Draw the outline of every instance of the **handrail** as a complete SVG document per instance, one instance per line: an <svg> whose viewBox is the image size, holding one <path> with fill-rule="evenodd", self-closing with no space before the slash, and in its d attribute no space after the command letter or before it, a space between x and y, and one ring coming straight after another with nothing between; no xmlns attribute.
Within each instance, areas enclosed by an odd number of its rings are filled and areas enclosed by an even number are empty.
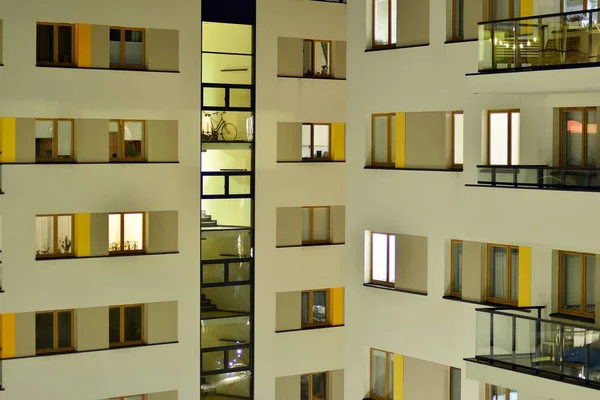
<svg viewBox="0 0 600 400"><path fill-rule="evenodd" d="M480 308L475 311L482 312L492 314L518 318L532 321L537 322L546 323L568 327L583 329L587 330L592 331L600 332L600 328L575 323L571 323L560 321L545 319L540 317L538 318L522 315L512 314L500 311L495 311L491 309Z"/></svg>
<svg viewBox="0 0 600 400"><path fill-rule="evenodd" d="M576 168L554 167L539 165L477 165L479 175L476 183L482 185L539 188L539 189L550 188L570 188L576 190L584 189L587 190L600 190L600 168L590 168L580 169ZM534 171L537 172L528 174L524 171Z"/></svg>
<svg viewBox="0 0 600 400"><path fill-rule="evenodd" d="M495 23L514 22L518 21L535 19L546 18L552 18L554 17L565 16L583 14L589 13L600 12L600 8L589 10L582 10L566 12L559 13L545 14L530 16L526 17L512 18L498 20L486 21L482 21L478 22L478 25L483 25Z"/></svg>
<svg viewBox="0 0 600 400"><path fill-rule="evenodd" d="M542 168L548 170L562 171L569 172L577 172L600 171L600 167L588 168L570 168L550 166L543 164L534 164L512 165L503 165L493 164L487 165L477 165L477 168L481 168L512 169L538 169Z"/></svg>

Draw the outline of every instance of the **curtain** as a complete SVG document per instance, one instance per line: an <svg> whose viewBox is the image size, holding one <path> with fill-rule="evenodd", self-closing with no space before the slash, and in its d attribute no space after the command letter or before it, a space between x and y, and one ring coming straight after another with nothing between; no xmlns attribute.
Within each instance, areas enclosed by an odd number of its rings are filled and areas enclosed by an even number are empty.
<svg viewBox="0 0 600 400"><path fill-rule="evenodd" d="M41 217L36 217L36 254L53 254L55 251L54 247L53 228L53 217L49 216L43 216Z"/></svg>
<svg viewBox="0 0 600 400"><path fill-rule="evenodd" d="M58 252L62 253L69 254L73 252L72 223L72 216L69 215L65 216L57 216L57 225L58 245L59 247Z"/></svg>
<svg viewBox="0 0 600 400"><path fill-rule="evenodd" d="M489 283L489 296L498 299L507 299L507 284L506 279L507 267L507 249L503 247L492 246L490 247L489 262L489 272L490 276Z"/></svg>
<svg viewBox="0 0 600 400"><path fill-rule="evenodd" d="M388 246L387 234L377 233L373 233L372 238L372 279L378 281L387 281L387 277L388 249L387 244Z"/></svg>
<svg viewBox="0 0 600 400"><path fill-rule="evenodd" d="M143 250L143 213L129 213L124 215L124 250Z"/></svg>
<svg viewBox="0 0 600 400"><path fill-rule="evenodd" d="M122 250L121 237L121 214L109 214L109 251L118 251Z"/></svg>

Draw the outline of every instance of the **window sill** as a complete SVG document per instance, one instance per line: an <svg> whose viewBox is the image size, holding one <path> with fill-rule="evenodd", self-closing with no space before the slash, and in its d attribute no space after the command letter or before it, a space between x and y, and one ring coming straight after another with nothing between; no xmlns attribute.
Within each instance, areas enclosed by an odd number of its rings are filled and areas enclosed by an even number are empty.
<svg viewBox="0 0 600 400"><path fill-rule="evenodd" d="M71 260L101 258L113 258L128 257L145 256L168 255L179 254L179 251L175 251L173 252L147 253L124 253L104 255L89 256L75 257L77 256L62 257L58 256L56 257L51 257L37 258L34 260L39 261L62 260Z"/></svg>
<svg viewBox="0 0 600 400"><path fill-rule="evenodd" d="M345 78L328 77L310 76L293 76L281 75L277 75L278 78L289 78L304 79L323 80L327 81L328 80L333 80L344 81L347 79Z"/></svg>
<svg viewBox="0 0 600 400"><path fill-rule="evenodd" d="M448 169L426 168L399 168L392 166L365 166L364 169L381 170L392 170L403 171L401 170L410 171L414 171L435 172L450 172L459 173L463 172L463 169Z"/></svg>
<svg viewBox="0 0 600 400"><path fill-rule="evenodd" d="M581 68L594 68L600 66L600 62L593 62L591 63L567 64L550 65L544 66L529 67L517 69L505 69L485 70L481 70L477 72L473 73L468 73L464 76L481 76L499 74L507 74L523 72L530 72L550 70L580 69Z"/></svg>
<svg viewBox="0 0 600 400"><path fill-rule="evenodd" d="M345 243L317 243L315 244L293 245L283 246L276 246L276 248L288 248L313 247L330 246L334 246L345 245Z"/></svg>
<svg viewBox="0 0 600 400"><path fill-rule="evenodd" d="M402 46L384 47L367 49L366 48L365 53L374 52L385 51L389 50L408 49L413 48L426 47L430 45L431 44L427 43L425 44L410 45Z"/></svg>
<svg viewBox="0 0 600 400"><path fill-rule="evenodd" d="M343 160L329 160L309 159L302 159L304 160L294 161L277 161L277 163L284 164L302 164L321 163L344 163L347 161Z"/></svg>
<svg viewBox="0 0 600 400"><path fill-rule="evenodd" d="M365 287L369 287L377 289L381 289L391 291L422 296L428 296L428 293L417 291L405 289L403 289L387 286L370 283L364 283L363 286Z"/></svg>
<svg viewBox="0 0 600 400"><path fill-rule="evenodd" d="M515 186L511 184L507 185L498 185L498 184L494 186L490 184L465 184L465 187L493 188L496 189L508 189L529 190L552 191L575 192L579 192L596 193L600 192L600 187L581 188L575 187L543 187L545 188L522 186Z"/></svg>
<svg viewBox="0 0 600 400"><path fill-rule="evenodd" d="M460 297L448 295L442 297L442 299L447 300L471 304L484 306L491 307L505 307L510 308L511 306L506 305L497 303L485 302L478 302L478 301L462 299L461 297ZM533 310L527 309L515 309L511 311L518 311L526 313L529 313Z"/></svg>
<svg viewBox="0 0 600 400"><path fill-rule="evenodd" d="M292 332L307 331L321 329L337 328L346 326L343 324L339 325L333 325L321 326L309 327L297 329L287 330L275 331L275 333L287 333Z"/></svg>
<svg viewBox="0 0 600 400"><path fill-rule="evenodd" d="M163 161L153 162L138 160L140 161L115 161L93 162L79 162L72 160L67 161L42 161L22 163L17 162L13 163L0 163L0 165L46 165L44 166L53 165L97 165L120 164L179 164L179 161Z"/></svg>
<svg viewBox="0 0 600 400"><path fill-rule="evenodd" d="M457 39L451 39L444 42L444 44L450 44L463 43L467 43L476 42L479 40L476 38L474 39L461 39L463 40Z"/></svg>
<svg viewBox="0 0 600 400"><path fill-rule="evenodd" d="M561 312L558 312L549 314L549 318L554 318L562 320L567 320L571 321L584 323L595 324L595 318L592 318L567 314L559 313Z"/></svg>
<svg viewBox="0 0 600 400"><path fill-rule="evenodd" d="M36 64L36 67L43 68L69 69L88 70L104 70L108 71L111 70L122 71L141 72L162 73L179 74L181 71L156 70L151 70L140 68L115 68L85 67L80 67L72 65L52 65Z"/></svg>

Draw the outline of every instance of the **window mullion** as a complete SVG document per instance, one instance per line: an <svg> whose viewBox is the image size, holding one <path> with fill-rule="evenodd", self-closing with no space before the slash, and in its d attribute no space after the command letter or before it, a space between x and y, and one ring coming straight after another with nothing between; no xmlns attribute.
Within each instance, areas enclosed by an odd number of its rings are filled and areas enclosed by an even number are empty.
<svg viewBox="0 0 600 400"><path fill-rule="evenodd" d="M124 219L125 213L121 213L120 217L121 221L121 230L120 234L121 244L121 251L125 251L125 247L124 242L125 244L124 236L125 226Z"/></svg>
<svg viewBox="0 0 600 400"><path fill-rule="evenodd" d="M123 306L121 306L119 307L120 311L120 342L123 343L125 342L125 329L124 324L125 326L125 320L124 316L125 312L125 307Z"/></svg>
<svg viewBox="0 0 600 400"><path fill-rule="evenodd" d="M508 154L507 155L508 165L512 165L512 111L507 112L508 132L507 139L508 141L507 146L507 150Z"/></svg>
<svg viewBox="0 0 600 400"><path fill-rule="evenodd" d="M586 257L583 253L581 256L581 275L580 298L580 310L582 314L586 313L587 309L586 304L586 266L585 257Z"/></svg>

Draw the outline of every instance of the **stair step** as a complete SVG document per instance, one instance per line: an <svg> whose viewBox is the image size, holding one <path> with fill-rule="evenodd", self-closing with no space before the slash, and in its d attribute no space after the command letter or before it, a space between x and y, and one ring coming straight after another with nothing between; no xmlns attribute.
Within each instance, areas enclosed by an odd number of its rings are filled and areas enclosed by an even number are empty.
<svg viewBox="0 0 600 400"><path fill-rule="evenodd" d="M206 298L206 296L203 292L201 295L201 300L207 299Z"/></svg>
<svg viewBox="0 0 600 400"><path fill-rule="evenodd" d="M210 305L212 304L210 299L201 299L201 305Z"/></svg>
<svg viewBox="0 0 600 400"><path fill-rule="evenodd" d="M211 305L201 305L201 312L215 311L217 308L217 306L213 304L209 304Z"/></svg>
<svg viewBox="0 0 600 400"><path fill-rule="evenodd" d="M210 221L205 221L201 222L201 226L217 226L217 222L216 220L212 220Z"/></svg>

